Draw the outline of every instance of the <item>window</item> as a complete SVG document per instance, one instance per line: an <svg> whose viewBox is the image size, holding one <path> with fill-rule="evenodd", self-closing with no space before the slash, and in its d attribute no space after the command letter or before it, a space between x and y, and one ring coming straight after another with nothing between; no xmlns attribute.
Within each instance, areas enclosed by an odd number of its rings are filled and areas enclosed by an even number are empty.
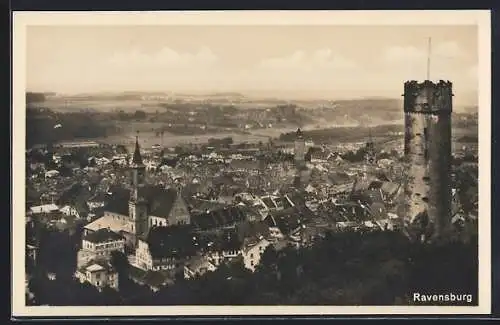
<svg viewBox="0 0 500 325"><path fill-rule="evenodd" d="M100 285L100 281L97 281L96 284L98 287Z"/></svg>
<svg viewBox="0 0 500 325"><path fill-rule="evenodd" d="M253 258L254 256L254 254L252 252L250 255L250 258ZM252 261L252 263L253 263L253 262Z"/></svg>
<svg viewBox="0 0 500 325"><path fill-rule="evenodd" d="M424 159L428 160L428 130L426 126L424 129Z"/></svg>

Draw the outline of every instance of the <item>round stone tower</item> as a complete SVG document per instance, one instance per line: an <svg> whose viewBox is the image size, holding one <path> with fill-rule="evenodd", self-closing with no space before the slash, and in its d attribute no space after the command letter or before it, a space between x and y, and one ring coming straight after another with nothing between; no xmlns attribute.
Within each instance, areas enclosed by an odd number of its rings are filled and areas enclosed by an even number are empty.
<svg viewBox="0 0 500 325"><path fill-rule="evenodd" d="M405 230L411 238L423 241L430 241L440 238L449 227L451 216L451 124L452 102L452 83L448 81L441 81L437 83L427 80L420 83L416 81L405 82L404 87L405 141L404 145L406 166L405 171Z"/></svg>

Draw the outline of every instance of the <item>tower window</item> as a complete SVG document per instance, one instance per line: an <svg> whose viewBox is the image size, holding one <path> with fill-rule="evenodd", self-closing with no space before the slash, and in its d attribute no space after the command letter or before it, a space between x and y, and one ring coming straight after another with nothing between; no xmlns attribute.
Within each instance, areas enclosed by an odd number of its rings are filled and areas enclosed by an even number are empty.
<svg viewBox="0 0 500 325"><path fill-rule="evenodd" d="M424 157L426 161L428 158L428 129L426 126L424 129Z"/></svg>

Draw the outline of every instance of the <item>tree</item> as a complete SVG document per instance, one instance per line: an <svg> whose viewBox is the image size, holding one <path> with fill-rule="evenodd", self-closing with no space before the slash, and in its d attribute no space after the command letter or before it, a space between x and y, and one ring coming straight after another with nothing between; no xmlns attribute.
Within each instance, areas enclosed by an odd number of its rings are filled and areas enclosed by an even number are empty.
<svg viewBox="0 0 500 325"><path fill-rule="evenodd" d="M144 111L140 110L136 110L134 114L134 118L137 119L142 119L146 118L146 113Z"/></svg>
<svg viewBox="0 0 500 325"><path fill-rule="evenodd" d="M127 258L124 253L123 253L119 251L113 251L111 254L111 265L117 270L119 277L118 282L121 283L125 281L128 277L128 274L130 266Z"/></svg>

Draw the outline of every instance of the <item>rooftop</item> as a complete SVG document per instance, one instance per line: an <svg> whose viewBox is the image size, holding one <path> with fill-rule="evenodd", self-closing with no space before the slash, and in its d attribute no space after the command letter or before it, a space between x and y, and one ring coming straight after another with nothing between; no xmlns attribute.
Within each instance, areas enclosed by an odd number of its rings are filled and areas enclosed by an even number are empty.
<svg viewBox="0 0 500 325"><path fill-rule="evenodd" d="M100 229L105 228L109 229L117 234L123 231L126 232L132 232L131 225L129 222L115 216L110 215L106 215L86 225L85 229L92 231L97 231Z"/></svg>
<svg viewBox="0 0 500 325"><path fill-rule="evenodd" d="M86 268L86 271L92 272L96 272L105 270L106 269L102 266L96 263L94 264L92 264Z"/></svg>
<svg viewBox="0 0 500 325"><path fill-rule="evenodd" d="M83 239L85 240L94 243L102 243L116 241L123 240L123 237L111 230L107 228L103 228L86 235Z"/></svg>

